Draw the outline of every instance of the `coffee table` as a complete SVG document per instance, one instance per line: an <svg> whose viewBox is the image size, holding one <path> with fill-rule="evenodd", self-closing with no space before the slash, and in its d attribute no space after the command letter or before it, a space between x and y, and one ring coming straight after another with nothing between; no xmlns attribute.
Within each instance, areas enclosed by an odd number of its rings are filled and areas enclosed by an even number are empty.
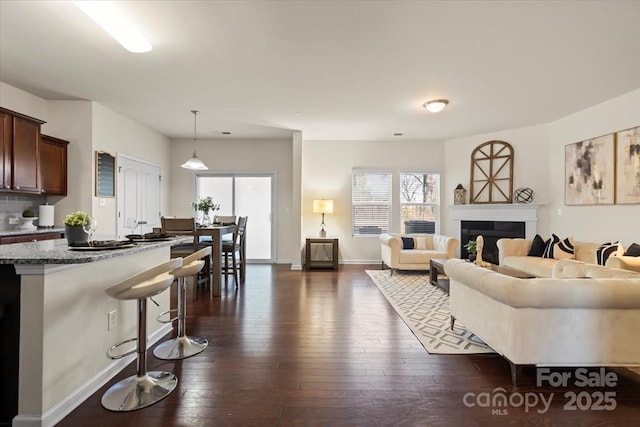
<svg viewBox="0 0 640 427"><path fill-rule="evenodd" d="M435 286L442 288L448 295L449 292L449 279L445 277L438 278L438 275L444 275L444 264L446 261L446 259L431 258L430 263L430 268L429 272L430 276L430 283Z"/></svg>

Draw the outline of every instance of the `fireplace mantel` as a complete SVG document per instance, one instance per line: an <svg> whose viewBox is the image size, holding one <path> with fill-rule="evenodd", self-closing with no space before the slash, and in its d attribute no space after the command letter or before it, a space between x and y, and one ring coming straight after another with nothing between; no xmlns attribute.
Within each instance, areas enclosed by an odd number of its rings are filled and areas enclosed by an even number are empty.
<svg viewBox="0 0 640 427"><path fill-rule="evenodd" d="M453 229L457 234L458 238L460 238L461 221L518 221L525 222L525 235L527 239L533 239L537 233L538 209L542 204L475 204L453 205L450 206L451 217L453 222Z"/></svg>

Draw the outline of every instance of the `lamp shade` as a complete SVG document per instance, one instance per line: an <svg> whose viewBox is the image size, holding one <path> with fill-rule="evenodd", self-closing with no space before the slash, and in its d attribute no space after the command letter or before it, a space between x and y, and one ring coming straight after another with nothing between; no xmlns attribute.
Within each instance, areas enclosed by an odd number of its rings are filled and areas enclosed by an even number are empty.
<svg viewBox="0 0 640 427"><path fill-rule="evenodd" d="M313 203L313 213L333 214L333 200L327 200L323 199L321 200L314 200Z"/></svg>
<svg viewBox="0 0 640 427"><path fill-rule="evenodd" d="M189 159L184 163L180 166L183 168L193 170L208 170L208 168L197 156L196 152L194 150L193 157Z"/></svg>

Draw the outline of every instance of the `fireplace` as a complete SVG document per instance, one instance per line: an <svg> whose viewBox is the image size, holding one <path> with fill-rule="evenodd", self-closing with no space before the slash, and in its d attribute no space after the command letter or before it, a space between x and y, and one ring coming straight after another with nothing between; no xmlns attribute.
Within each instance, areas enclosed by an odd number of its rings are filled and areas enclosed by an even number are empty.
<svg viewBox="0 0 640 427"><path fill-rule="evenodd" d="M463 247L470 239L474 239L479 235L483 235L484 240L483 259L498 264L497 248L494 249L496 243L499 238L512 237L523 237L529 239L533 239L537 233L537 212L540 204L530 203L532 204L476 204L454 205L450 207L453 234L461 241L457 253L462 258L467 258L468 254ZM463 229L467 230L465 236L463 236ZM490 255L491 251L495 251L495 255ZM510 223L519 224L514 226ZM470 228L468 223L472 223Z"/></svg>
<svg viewBox="0 0 640 427"><path fill-rule="evenodd" d="M482 253L483 260L494 264L498 264L498 254L497 241L501 238L525 238L525 222L519 221L461 221L460 237L461 249L461 258L467 258L469 254L464 247L468 241L475 240L478 236L483 235L484 245Z"/></svg>

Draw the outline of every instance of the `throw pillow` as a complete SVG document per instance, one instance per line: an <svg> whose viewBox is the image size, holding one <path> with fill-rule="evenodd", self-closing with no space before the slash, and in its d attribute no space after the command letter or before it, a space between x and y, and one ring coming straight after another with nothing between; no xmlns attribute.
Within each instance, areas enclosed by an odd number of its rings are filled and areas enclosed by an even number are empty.
<svg viewBox="0 0 640 427"><path fill-rule="evenodd" d="M573 241L572 237L568 237L562 240L556 235L552 233L552 238L548 242L546 246L543 254L543 258L562 259L575 259Z"/></svg>
<svg viewBox="0 0 640 427"><path fill-rule="evenodd" d="M410 237L402 237L401 236L403 245L402 249L414 249L414 239Z"/></svg>
<svg viewBox="0 0 640 427"><path fill-rule="evenodd" d="M414 240L414 248L417 249L425 250L427 249L426 244L426 238L424 237L415 237Z"/></svg>
<svg viewBox="0 0 640 427"><path fill-rule="evenodd" d="M597 264L604 266L607 260L611 256L618 256L624 253L621 246L619 242L614 242L610 243L605 243L598 247L595 254Z"/></svg>
<svg viewBox="0 0 640 427"><path fill-rule="evenodd" d="M640 244L634 243L633 242L623 255L627 256L631 256L636 257L640 256Z"/></svg>
<svg viewBox="0 0 640 427"><path fill-rule="evenodd" d="M547 242L544 241L540 235L536 235L533 240L529 251L528 256L542 257L544 253L546 246Z"/></svg>

